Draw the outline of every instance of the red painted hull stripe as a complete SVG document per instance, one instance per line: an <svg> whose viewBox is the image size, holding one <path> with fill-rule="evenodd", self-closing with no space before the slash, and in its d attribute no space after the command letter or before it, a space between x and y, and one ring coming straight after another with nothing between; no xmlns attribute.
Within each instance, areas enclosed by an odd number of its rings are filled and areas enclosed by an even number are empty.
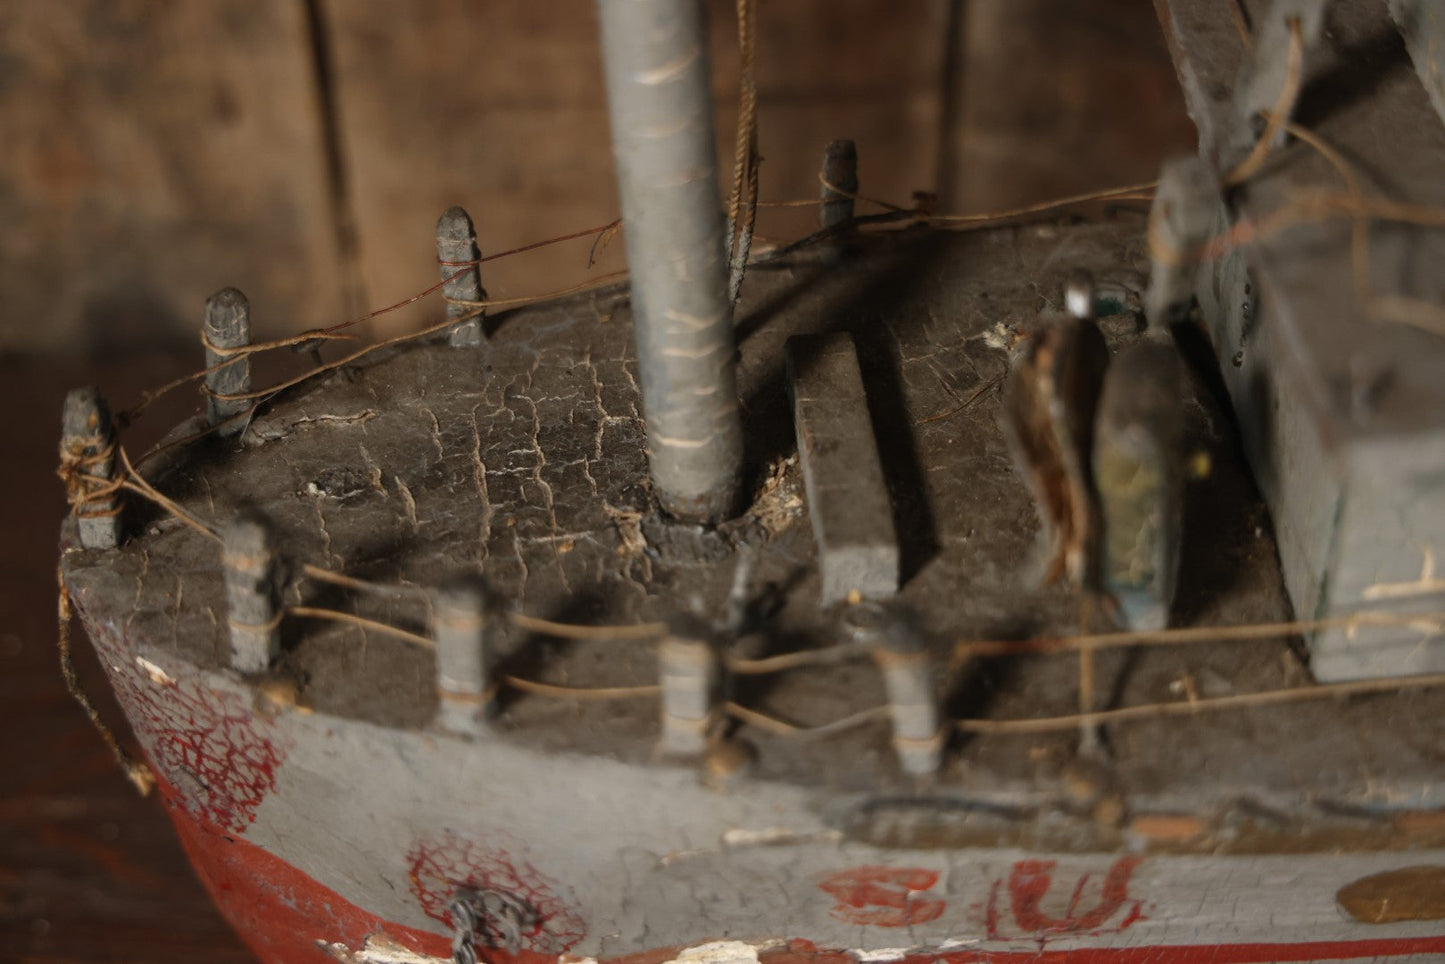
<svg viewBox="0 0 1445 964"><path fill-rule="evenodd" d="M910 957L905 964L920 964L932 960L943 960L953 964L1106 964L1285 964L1299 962L1364 959L1412 955L1438 955L1445 961L1445 937L1422 937L1418 938L1389 938L1299 943L1265 943L1173 946L1165 945L1113 949L1101 948L1031 951L982 951Z"/></svg>

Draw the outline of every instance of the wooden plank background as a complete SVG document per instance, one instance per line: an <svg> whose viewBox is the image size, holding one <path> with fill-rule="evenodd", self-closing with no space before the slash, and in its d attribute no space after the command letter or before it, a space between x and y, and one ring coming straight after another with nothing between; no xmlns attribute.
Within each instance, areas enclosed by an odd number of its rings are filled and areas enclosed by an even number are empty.
<svg viewBox="0 0 1445 964"><path fill-rule="evenodd" d="M65 0L8 0L0 5L0 346L6 349L90 350L102 356L166 338L197 339L203 298L226 283L250 292L257 328L275 334L325 317L338 297L338 257L304 7L293 0Z"/></svg>
<svg viewBox="0 0 1445 964"><path fill-rule="evenodd" d="M362 271L371 301L387 305L408 296L436 272L430 247L434 217L452 203L466 206L477 222L484 254L611 221L618 213L593 0L553 0L546 4L476 4L461 0L414 0L405 19L396 21L386 0L327 0L327 10L336 57L336 86L357 221ZM868 190L906 201L912 188L932 185L938 140L938 108L947 0L832 0L762 1L757 10L761 196L771 199L816 197L818 164L826 141L844 135L858 139ZM584 278L588 240L486 267L483 282L493 296L506 297L554 288ZM732 3L710 2L720 174L730 177L739 79L736 21ZM758 231L792 238L816 225L813 211L767 211ZM377 327L389 332L414 324L427 307L386 317ZM595 272L622 267L621 244L614 244Z"/></svg>
<svg viewBox="0 0 1445 964"><path fill-rule="evenodd" d="M262 336L330 323L412 294L436 277L430 245L435 216L452 203L465 204L478 221L484 251L496 251L611 220L617 215L593 1L345 0L7 0L0 13L0 350L87 350L102 355L168 339L192 340L204 296L227 283L248 291ZM858 140L864 193L906 204L914 190L940 191L947 209L975 211L1151 177L1162 157L1193 148L1193 137L1149 0L758 0L758 70L762 198L811 198L822 146L836 136ZM507 296L552 288L584 276L586 241L487 267L491 294ZM739 73L734 6L729 0L710 0L721 171L730 172ZM812 227L811 210L765 211L758 230L765 237L795 237ZM378 322L392 332L438 313L431 304ZM620 244L614 244L599 270L620 266Z"/></svg>

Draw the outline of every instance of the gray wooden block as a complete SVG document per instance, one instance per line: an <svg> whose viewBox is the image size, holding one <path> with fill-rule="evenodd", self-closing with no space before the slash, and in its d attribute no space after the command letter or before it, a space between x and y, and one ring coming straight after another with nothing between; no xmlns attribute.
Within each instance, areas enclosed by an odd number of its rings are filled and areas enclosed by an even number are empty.
<svg viewBox="0 0 1445 964"><path fill-rule="evenodd" d="M436 243L440 277L445 283L442 290L445 298L457 300L447 302L446 314L450 320L472 311L475 307L457 302L485 300L486 295L481 283L480 267L476 265L462 270L466 262L476 261L480 256L473 222L467 212L459 206L452 206L440 217L436 229ZM449 340L452 347L475 347L486 342L482 326L483 316L471 317L450 330Z"/></svg>
<svg viewBox="0 0 1445 964"><path fill-rule="evenodd" d="M223 535L222 564L227 596L232 668L243 673L263 672L280 652L278 605L277 564L271 525L265 517L252 510L244 510L230 522Z"/></svg>
<svg viewBox="0 0 1445 964"><path fill-rule="evenodd" d="M434 637L436 645L436 669L439 700L437 722L442 729L462 735L478 736L485 732L493 694L490 686L485 638L485 602L481 585L476 580L466 579L451 583L436 591L434 601Z"/></svg>
<svg viewBox="0 0 1445 964"><path fill-rule="evenodd" d="M67 495L78 523L78 534L82 547L89 549L113 549L121 543L121 503L119 491L108 491L116 469L113 446L115 439L110 409L97 388L87 387L70 391L64 403L61 451L68 490Z"/></svg>
<svg viewBox="0 0 1445 964"><path fill-rule="evenodd" d="M1348 219L1333 218L1257 235L1251 243L1231 249L1197 271L1195 290L1258 484L1268 503L1283 574L1296 613L1308 618L1341 617L1364 610L1427 613L1439 605L1434 561L1445 536L1445 340L1410 323L1416 302L1439 305L1439 265L1445 262L1445 233L1415 225L1374 220L1368 230L1370 286L1362 286L1356 271L1353 233ZM1396 60L1372 83L1359 108L1322 111L1307 125L1373 184L1389 184L1389 196L1402 204L1435 207L1445 202L1445 183L1439 176L1445 133L1425 85L1406 63ZM1232 89L1228 65L1252 56L1229 29L1214 29L1202 3L1171 0L1165 23L1191 116L1201 119L1202 148L1215 158L1221 131L1250 92ZM1310 670L1320 682L1445 671L1445 638L1424 628L1386 625L1338 626L1309 635ZM1217 233L1232 223L1258 223L1300 198L1341 189L1338 174L1311 150L1282 150L1229 197L1230 222L1219 199ZM1354 67L1361 51L1388 34L1384 3L1334 3L1329 10L1329 27L1310 43L1310 21L1302 18L1307 47L1305 82ZM1278 4L1255 27L1281 31ZM1314 6L1289 7L1305 19Z"/></svg>
<svg viewBox="0 0 1445 964"><path fill-rule="evenodd" d="M1121 617L1128 628L1147 632L1167 627L1177 579L1182 519L1183 456L1182 363L1168 334L1154 332L1120 351L1108 368L1097 416L1092 461L1103 524L1101 571L1103 586L1119 604Z"/></svg>
<svg viewBox="0 0 1445 964"><path fill-rule="evenodd" d="M822 579L821 605L827 606L855 595L865 599L892 597L899 585L899 551L892 510L852 336L845 334L790 337L786 351L795 427Z"/></svg>
<svg viewBox="0 0 1445 964"><path fill-rule="evenodd" d="M236 288L230 287L220 290L207 299L203 322L206 368L211 368L225 362L229 356L226 351L250 346L252 340L248 298ZM249 356L243 356L208 373L205 379L208 418L211 424L220 426L216 432L221 435L234 435L243 429L246 420L234 417L248 410L253 404L251 400L217 397L250 393L252 385Z"/></svg>

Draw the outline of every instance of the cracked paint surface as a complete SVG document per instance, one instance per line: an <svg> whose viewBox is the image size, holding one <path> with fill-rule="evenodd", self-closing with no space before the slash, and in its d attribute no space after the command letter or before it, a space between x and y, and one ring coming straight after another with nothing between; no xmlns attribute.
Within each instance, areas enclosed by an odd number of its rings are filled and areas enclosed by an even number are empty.
<svg viewBox="0 0 1445 964"><path fill-rule="evenodd" d="M247 701L235 692L213 687L205 676L183 662L173 662L170 669L134 653L120 636L92 630L91 637L117 697L153 768L172 790L175 799L196 816L231 833L245 834L254 820L259 807L276 786L277 775L292 741L289 733L254 713Z"/></svg>
<svg viewBox="0 0 1445 964"><path fill-rule="evenodd" d="M175 523L137 512L138 536L115 554L66 556L78 607L161 777L186 844L233 921L311 950L266 952L266 961L323 960L318 940L360 949L376 928L418 935L418 952L445 955L444 922L425 909L441 893L410 884L417 842L457 841L419 880L495 877L540 883L559 903L535 945L548 960L562 949L612 958L709 939L804 938L817 944L761 953L761 964L852 964L830 948L945 947L949 962L1051 960L1103 939L1146 900L1118 943L1190 945L1200 926L1228 926L1236 894L1283 890L1253 864L1200 864L1169 872L1153 858L1122 872L1113 854L1059 858L1022 870L1018 851L986 850L1050 829L1052 773L1071 738L967 742L939 780L950 805L933 808L893 768L883 723L819 747L744 729L757 763L735 792L704 789L693 772L653 762L657 706L512 699L486 740L464 743L434 733L435 665L428 651L354 627L288 619L276 678L295 684L301 711L261 717L228 674L225 605L215 546ZM505 316L486 350L422 346L389 352L275 399L242 440L200 447L157 482L197 516L216 524L249 499L262 501L280 529L285 554L397 588L364 594L295 579L285 598L427 632L426 589L459 572L479 573L508 608L571 622L630 622L660 617L692 592L713 608L727 595L738 545L761 545L760 583L787 591L770 645L791 648L832 641L818 607L812 540L802 512L779 511L714 532L667 524L652 505L626 309L607 322L591 301L566 302ZM1138 260L1137 230L1105 224L1060 237L1025 228L948 239L938 254L904 242L856 270L764 273L738 318L741 396L762 493L799 492L781 373L782 343L791 332L845 325L857 337L885 457L901 468L891 493L913 560L903 599L926 604L935 638L1071 630L1076 600L1026 588L1034 513L1004 447L989 386L1005 359L984 337L998 323L1027 328L1068 266ZM1217 721L1209 741L1195 737L1194 722L1137 725L1116 734L1117 773L1131 799L1168 812L1266 813L1285 827L1325 799L1368 816L1375 808L1440 806L1438 704L1422 693L1391 705L1420 726L1387 728L1400 746L1381 747L1363 702ZM1231 577L1226 594L1188 600L1194 620L1272 620L1285 612L1266 522L1253 496L1222 468L1211 483L1240 512L1209 523L1250 537L1207 544ZM509 672L563 685L632 685L656 680L656 653L647 643L543 640L496 621L487 630ZM883 695L876 670L856 663L771 678L746 696L756 708L813 725L877 704ZM1216 653L1145 652L1120 683L1125 701L1157 700L1183 669L1268 688L1289 674L1281 643ZM1073 709L1073 666L1039 659L1017 674L984 675L976 689L990 704L949 709L1020 717ZM1210 428L1207 399L1196 399L1198 429L1226 468L1233 439ZM479 844L501 831L522 842L507 874ZM1332 888L1301 917L1306 931L1338 917ZM996 886L997 945L949 949L948 941L988 942L987 906ZM729 846L778 825L790 833L767 846ZM838 906L898 923L836 916ZM858 868L885 868L884 876L858 880ZM1271 756L1256 751L1267 728Z"/></svg>

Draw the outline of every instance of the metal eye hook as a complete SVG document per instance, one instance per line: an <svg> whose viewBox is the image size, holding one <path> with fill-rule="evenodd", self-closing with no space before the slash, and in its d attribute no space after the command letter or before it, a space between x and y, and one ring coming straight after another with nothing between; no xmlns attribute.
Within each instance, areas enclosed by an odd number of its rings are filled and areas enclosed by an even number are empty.
<svg viewBox="0 0 1445 964"><path fill-rule="evenodd" d="M536 924L538 916L527 903L514 895L503 891L487 890L480 893L484 915L483 926L489 937L495 937L494 944L503 948L511 954L516 954L521 948L523 932Z"/></svg>
<svg viewBox="0 0 1445 964"><path fill-rule="evenodd" d="M479 935L487 946L499 947L514 955L520 951L524 933L537 924L539 918L534 909L519 897L504 891L466 887L458 888L448 906L454 931L453 956L456 964L478 964L473 940Z"/></svg>
<svg viewBox="0 0 1445 964"><path fill-rule="evenodd" d="M448 910L454 930L460 934L472 934L476 929L478 924L474 902L478 896L476 892L468 888L457 891L448 905Z"/></svg>

